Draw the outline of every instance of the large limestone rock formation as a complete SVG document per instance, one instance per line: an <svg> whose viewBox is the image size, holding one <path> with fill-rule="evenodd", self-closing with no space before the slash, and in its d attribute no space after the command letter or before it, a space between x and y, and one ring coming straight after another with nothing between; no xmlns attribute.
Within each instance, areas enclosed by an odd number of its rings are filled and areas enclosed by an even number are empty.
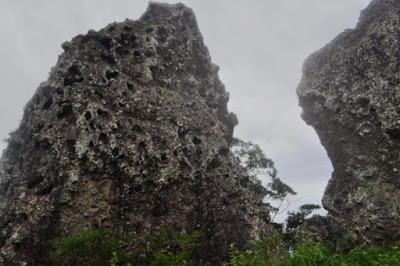
<svg viewBox="0 0 400 266"><path fill-rule="evenodd" d="M362 13L357 27L352 30L346 30L325 47L311 55L304 64L302 80L297 90L303 112L302 116L307 123L314 127L333 164L334 171L324 194L323 205L329 212L326 219L311 218L306 227L301 229L300 236L305 237L310 233L314 236L331 239L349 236L357 243L378 243L398 240L400 235L400 75L400 0L374 0Z"/></svg>
<svg viewBox="0 0 400 266"><path fill-rule="evenodd" d="M170 225L181 232L204 231L206 240L202 253L204 259L216 262L227 256L230 243L236 242L240 248L248 241L272 235L274 231L270 225L268 211L251 191L249 181L236 159L230 154L229 145L237 120L235 115L227 111L228 95L218 77L218 67L212 63L200 33L192 10L181 4L173 5L150 3L148 10L139 20L111 24L98 32L89 31L87 35L80 35L62 45L64 52L51 72L48 81L42 83L27 106L19 129L12 133L1 160L0 187L0 264L19 265L26 262L33 265L44 264L50 249L49 239L67 235L76 228L106 227L121 232L135 232L139 235L161 231Z"/></svg>

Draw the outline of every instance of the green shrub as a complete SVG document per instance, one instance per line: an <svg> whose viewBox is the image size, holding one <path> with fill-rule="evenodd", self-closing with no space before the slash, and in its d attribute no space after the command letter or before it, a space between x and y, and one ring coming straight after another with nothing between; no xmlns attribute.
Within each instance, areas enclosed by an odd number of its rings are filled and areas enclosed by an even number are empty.
<svg viewBox="0 0 400 266"><path fill-rule="evenodd" d="M108 265L113 257L113 253L120 258L119 264L114 265L125 265L130 255L125 253L121 247L128 241L134 237L133 235L125 236L121 234L105 230L106 229L97 229L99 230L87 231L82 231L76 234L62 238L59 238L54 241L55 250L50 257L51 262L57 265Z"/></svg>
<svg viewBox="0 0 400 266"><path fill-rule="evenodd" d="M255 265L257 266L266 265L276 265L287 258L288 254L282 244L282 238L280 235L276 235L270 238L266 238L261 241L252 242L248 244L248 250L241 252L236 248L234 244L231 244L230 249L230 262L221 264L224 266Z"/></svg>
<svg viewBox="0 0 400 266"><path fill-rule="evenodd" d="M380 265L391 266L400 265L400 243L390 248L386 248L373 246L360 246L348 251L346 245L342 245L347 249L341 249L337 246L330 243L316 242L309 241L295 245L291 251L283 254L278 242L274 241L275 237L251 244L249 250L242 252L238 251L232 243L231 248L231 258L229 262L223 263L223 266L260 266L264 265L291 266L332 266L336 265L341 266L376 266Z"/></svg>
<svg viewBox="0 0 400 266"><path fill-rule="evenodd" d="M390 248L361 246L354 249L349 253L346 265L389 265L387 266L394 265L400 265L400 243L396 243L398 244Z"/></svg>
<svg viewBox="0 0 400 266"><path fill-rule="evenodd" d="M142 266L211 265L197 258L195 254L203 235L198 232L182 235L170 228L160 233L146 236L144 240L146 244L146 256L134 257L132 253L126 251L134 236L127 236L102 229L91 231L85 231L63 238L54 240L55 250L50 257L52 265L94 265L129 266L138 265ZM284 247L280 234L260 241L249 243L247 251L239 251L234 244L230 245L230 261L221 264L225 266L261 266L265 265L290 266L310 266L331 265L350 266L400 265L400 242L391 247L360 246L350 250L346 240L336 245L329 243L308 241L292 246L290 252Z"/></svg>
<svg viewBox="0 0 400 266"><path fill-rule="evenodd" d="M343 257L341 253L336 253L331 249L322 243L314 243L308 240L307 242L295 245L292 251L291 257L288 265L302 266L333 265L342 265Z"/></svg>
<svg viewBox="0 0 400 266"><path fill-rule="evenodd" d="M148 252L147 253L147 257L139 261L139 265L161 266L166 265L166 266L183 265L207 265L209 264L195 258L194 253L199 244L199 240L203 237L203 234L199 232L195 232L190 234L182 235L179 234L171 228L167 228L166 230L156 235L147 235L146 240Z"/></svg>
<svg viewBox="0 0 400 266"><path fill-rule="evenodd" d="M131 235L127 236L102 229L90 231L84 231L63 238L59 238L54 241L55 250L50 257L51 263L55 265L106 265L117 266L121 265L126 266L138 265L143 266L151 266L198 265L209 265L208 263L195 259L194 252L199 245L199 240L202 236L202 233L195 232L191 234L181 235L176 233L173 229L169 228L159 234L147 235L145 239L147 247L147 253L142 257L134 257L132 253L125 250L134 237Z"/></svg>

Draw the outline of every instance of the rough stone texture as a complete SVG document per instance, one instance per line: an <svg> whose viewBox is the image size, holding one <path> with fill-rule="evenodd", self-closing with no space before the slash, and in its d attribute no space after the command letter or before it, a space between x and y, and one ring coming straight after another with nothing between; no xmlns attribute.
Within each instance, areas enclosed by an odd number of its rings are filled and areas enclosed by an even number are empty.
<svg viewBox="0 0 400 266"><path fill-rule="evenodd" d="M268 211L250 189L249 180L228 148L237 121L236 116L227 111L228 95L218 77L218 67L212 63L192 11L181 4L173 5L150 3L148 10L139 20L111 24L98 32L90 30L87 35L80 35L62 45L64 52L51 72L48 81L42 83L30 102L26 106L22 121L18 129L11 134L8 146L1 159L0 186L0 260L5 265L44 264L50 249L49 239L68 234L76 228L106 227L121 232L142 234L158 232L170 225L182 233L203 230L206 239L201 256L216 263L227 255L230 243L235 242L241 248L248 241L272 235L274 231L270 225Z"/></svg>
<svg viewBox="0 0 400 266"><path fill-rule="evenodd" d="M324 194L323 205L329 211L328 218L314 219L301 229L299 235L304 238L309 234L333 239L348 236L356 243L379 243L398 240L400 232L400 113L400 0L374 0L362 13L358 24L355 29L345 31L323 48L309 57L303 66L303 77L297 91L303 111L303 119L310 125L314 127L333 164L334 171ZM326 225L321 229L314 225L319 223Z"/></svg>

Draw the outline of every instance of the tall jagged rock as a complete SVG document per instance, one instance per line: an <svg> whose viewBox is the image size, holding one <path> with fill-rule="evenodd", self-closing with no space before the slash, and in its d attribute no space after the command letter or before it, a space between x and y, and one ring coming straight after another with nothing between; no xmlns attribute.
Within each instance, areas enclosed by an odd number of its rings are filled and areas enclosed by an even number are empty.
<svg viewBox="0 0 400 266"><path fill-rule="evenodd" d="M48 81L42 83L27 105L19 128L11 134L8 145L1 158L0 187L0 265L45 264L51 246L48 240L67 235L76 228L104 227L124 233L136 232L138 236L161 231L171 226L180 232L204 231L206 242L200 253L204 259L216 262L227 256L230 243L236 242L240 248L248 241L272 235L274 231L270 225L268 211L250 189L250 180L228 148L237 121L236 116L227 110L228 95L218 77L218 67L212 63L192 10L181 4L173 5L150 3L147 12L138 20L111 24L99 31L89 31L87 35L80 35L62 45L64 52L51 72Z"/></svg>
<svg viewBox="0 0 400 266"><path fill-rule="evenodd" d="M303 112L303 119L310 125L314 127L333 164L334 171L326 189L323 199L323 205L329 212L326 218L314 218L308 221L298 234L304 238L310 236L332 239L349 237L356 243L380 243L398 240L400 235L400 64L400 0L375 0L362 12L356 28L344 31L330 43L307 59L303 68L303 77L297 90Z"/></svg>

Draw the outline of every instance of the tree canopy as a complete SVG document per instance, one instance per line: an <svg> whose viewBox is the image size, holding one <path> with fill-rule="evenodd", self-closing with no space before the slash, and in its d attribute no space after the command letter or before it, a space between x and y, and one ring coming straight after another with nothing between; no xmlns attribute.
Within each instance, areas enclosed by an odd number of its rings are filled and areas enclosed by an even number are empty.
<svg viewBox="0 0 400 266"><path fill-rule="evenodd" d="M281 180L278 176L278 172L273 161L270 158L266 157L260 146L251 142L246 142L237 138L234 138L232 144L232 152L240 161L242 165L246 170L253 185L253 188L257 195L275 201L279 202L279 207L275 207L270 204L270 202L264 202L269 208L272 213L278 213L283 201L290 195L296 195L297 193L288 185ZM267 176L270 180L265 187L262 185L261 176Z"/></svg>

